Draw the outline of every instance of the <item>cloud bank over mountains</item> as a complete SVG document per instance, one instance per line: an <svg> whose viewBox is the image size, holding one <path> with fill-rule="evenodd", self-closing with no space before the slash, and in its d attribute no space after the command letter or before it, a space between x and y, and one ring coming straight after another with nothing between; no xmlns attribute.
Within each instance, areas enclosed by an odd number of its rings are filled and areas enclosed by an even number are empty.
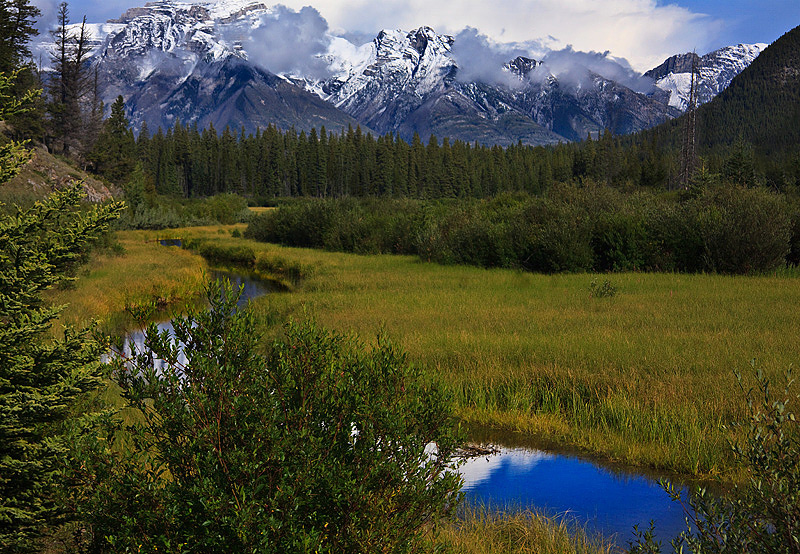
<svg viewBox="0 0 800 554"><path fill-rule="evenodd" d="M463 29L471 27L498 42L512 43L551 36L555 39L553 49L559 49L571 44L577 51L609 51L613 56L627 59L636 70L644 72L675 51L705 50L722 28L722 22L674 4L665 5L654 0L508 0L501 2L475 2L471 0L453 0L446 2L431 2L427 0L385 0L379 3L368 0L319 0L313 4L334 29L353 31L367 31L388 28L410 29L425 25L455 36ZM297 9L306 4L308 0L285 0L287 6Z"/></svg>
<svg viewBox="0 0 800 554"><path fill-rule="evenodd" d="M626 59L613 56L609 50L602 52L576 50L572 44L553 50L554 38L500 43L473 27L466 27L455 34L451 54L458 67L457 79L463 82L481 82L513 88L523 86L526 79L543 80L554 74L563 85L573 88L589 86L592 72L614 80L638 92L647 93L653 89L653 81L635 70ZM318 10L309 6L302 7L299 11L280 4L273 7L269 14L261 15L256 23L243 22L239 27L225 27L221 34L229 41L240 43L251 61L273 73L299 76L319 80L331 77L331 68L323 57L329 50L332 36L337 35L358 47L376 37L365 33L336 33ZM519 56L534 59L542 65L523 77L504 69L504 65Z"/></svg>
<svg viewBox="0 0 800 554"><path fill-rule="evenodd" d="M523 44L534 40L554 51L569 47L576 51L603 52L618 60L623 59L636 71L641 73L653 67L675 52L704 51L711 47L723 28L723 21L673 4L664 5L654 0L508 0L501 2L475 2L471 0L451 0L447 2L432 2L428 0L316 0L309 9L309 0L283 0L284 10L302 14L297 22L300 31L314 27L313 16L306 9L316 12L324 25L340 36L374 36L381 29L412 29L424 26L455 36L470 28L479 36L485 36L497 44ZM73 0L70 5L74 21L80 20L84 13L97 22L116 17L134 4L144 4L135 0ZM55 0L33 0L47 14L54 13ZM289 63L279 55L274 57L264 49L270 61L282 67ZM299 55L305 54L305 45L297 44Z"/></svg>

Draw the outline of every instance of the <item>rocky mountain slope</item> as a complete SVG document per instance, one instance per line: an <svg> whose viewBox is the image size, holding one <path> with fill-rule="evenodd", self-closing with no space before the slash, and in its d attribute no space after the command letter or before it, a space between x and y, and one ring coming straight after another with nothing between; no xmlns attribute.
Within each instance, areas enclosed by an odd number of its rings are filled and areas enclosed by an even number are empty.
<svg viewBox="0 0 800 554"><path fill-rule="evenodd" d="M703 105L728 87L733 78L753 62L756 57L769 45L761 43L755 44L742 44L720 48L701 57L694 53L689 53L672 56L657 67L643 74L654 79L656 87L669 95L664 100L669 105L685 111L689 100L693 59L696 73L698 103Z"/></svg>
<svg viewBox="0 0 800 554"><path fill-rule="evenodd" d="M251 132L270 124L307 130L315 126L335 130L358 125L380 134L393 133L409 140L417 133L424 142L432 135L488 144L544 144L581 139L608 129L619 135L649 128L681 114L684 102L686 56L675 56L647 74L656 86L646 95L582 66L572 67L568 74L550 71L547 63L519 55L498 69L499 79L470 79L453 54L455 38L424 27L410 31L383 30L369 43L358 46L324 31L308 40L324 46L315 56L319 71L278 68L265 63L256 50L276 47L274 42L266 47L253 38L272 40L263 31L284 15L280 6L272 8L253 0L203 0L193 3L162 0L126 12L120 19L90 26L95 47L92 59L98 72L103 100L109 105L119 93L125 98L130 118L137 130L145 121L150 129L170 127L176 120L221 129L228 125ZM739 45L700 57L703 99L718 93L763 47Z"/></svg>
<svg viewBox="0 0 800 554"><path fill-rule="evenodd" d="M579 78L567 84L551 73L544 63L525 57L518 57L505 64L506 77L501 84L460 80L458 63L452 53L453 37L437 34L430 28L424 27L408 32L384 30L370 43L363 46L349 59L342 57L334 48L328 55L329 65L338 71L331 79L306 83L307 89L315 91L334 105L378 131L398 133L407 139L416 131L424 138L431 134L497 144L507 144L522 140L527 143L543 144L566 140L579 140L608 128L619 135L654 126L680 113L676 110L584 68L578 68Z"/></svg>
<svg viewBox="0 0 800 554"><path fill-rule="evenodd" d="M131 9L119 19L92 28L96 48L93 54L93 63L98 70L102 96L107 105L120 94L125 98L130 120L137 130L144 121L151 130L169 127L177 120L187 124L196 123L202 128L212 124L220 130L226 126L251 132L271 124L287 129L291 127L304 130L324 126L333 131L358 125L357 121L318 97L296 86L289 80L249 63L240 43L223 37L235 36L244 27L258 25L259 17L270 12L264 5L240 0L191 4L166 1L149 3L143 8Z"/></svg>

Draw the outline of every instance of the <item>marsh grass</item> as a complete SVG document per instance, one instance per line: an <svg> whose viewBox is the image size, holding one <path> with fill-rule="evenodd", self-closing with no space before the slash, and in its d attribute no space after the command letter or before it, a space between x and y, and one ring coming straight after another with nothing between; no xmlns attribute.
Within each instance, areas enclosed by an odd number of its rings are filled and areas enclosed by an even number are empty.
<svg viewBox="0 0 800 554"><path fill-rule="evenodd" d="M461 507L459 516L454 522L443 524L436 542L451 552L461 554L492 554L496 553L513 554L606 554L618 551L612 542L597 536L590 535L567 517L549 517L533 511L499 512L488 507L466 504Z"/></svg>
<svg viewBox="0 0 800 554"><path fill-rule="evenodd" d="M164 231L119 231L116 236L119 246L113 250L103 250L93 254L88 264L80 269L76 280L68 286L49 292L48 302L66 306L59 319L53 327L54 333L59 334L65 325L83 326L94 320L100 321L102 330L112 334L120 332L134 324L130 314L134 312L150 311L156 318L158 313L167 314L170 309L180 308L196 301L201 293L208 265L202 258L180 248L160 246L156 239L170 234Z"/></svg>
<svg viewBox="0 0 800 554"><path fill-rule="evenodd" d="M520 432L541 439L543 444L565 444L613 461L667 470L704 478L719 474L736 480L728 446L730 422L745 419L745 404L733 371L746 369L753 357L769 377L781 374L798 359L797 330L800 326L800 281L792 271L749 277L707 275L615 273L614 284L622 292L598 302L587 293L587 283L603 275L579 274L548 275L423 263L411 256L363 256L275 246L230 236L234 227L213 226L182 229L173 236L204 241L219 250L251 248L258 267L283 274L290 294L270 294L253 303L260 319L276 335L285 319L314 317L325 327L373 338L381 328L408 353L410 358L443 382L452 395L459 418L470 424ZM127 303L164 296L180 298L199 288L205 264L200 257L181 249L153 246L144 231L119 234L127 254L94 260L87 275L71 290L59 292L56 301L74 304L65 315L77 320L123 309Z"/></svg>
<svg viewBox="0 0 800 554"><path fill-rule="evenodd" d="M744 416L744 403L733 373L754 358L767 374L777 375L793 364L798 354L800 282L792 276L737 277L672 274L616 274L615 283L624 293L598 302L586 293L587 274L540 275L513 271L427 264L402 256L361 256L268 246L273 255L320 268L295 294L265 298L260 304L264 312L277 308L284 313L311 313L324 325L369 336L382 327L418 362L448 385L462 420L541 436L544 441L569 444L610 459L704 477L731 471L726 425Z"/></svg>

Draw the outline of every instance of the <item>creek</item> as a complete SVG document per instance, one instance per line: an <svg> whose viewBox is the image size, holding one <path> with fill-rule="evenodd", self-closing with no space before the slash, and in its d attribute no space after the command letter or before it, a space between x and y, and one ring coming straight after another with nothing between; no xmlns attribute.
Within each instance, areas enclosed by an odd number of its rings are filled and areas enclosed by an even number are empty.
<svg viewBox="0 0 800 554"><path fill-rule="evenodd" d="M666 544L685 528L685 515L680 505L672 501L657 482L658 477L598 464L573 455L558 454L518 444L490 432L475 437L476 442L502 444L497 453L475 457L466 461L459 469L463 476L466 501L485 505L498 510L532 509L550 516L564 516L590 533L600 533L614 540L621 547L625 547L632 538L633 525L646 530L651 519L656 522L656 535ZM238 303L240 307L269 291L269 286L245 275L226 271L216 271L213 276L228 278L234 286L244 288ZM132 341L139 350L144 346L144 331L130 332L125 339L127 354ZM170 321L158 323L159 330L173 330Z"/></svg>
<svg viewBox="0 0 800 554"><path fill-rule="evenodd" d="M638 525L640 530L647 530L651 519L655 522L656 535L665 546L685 528L685 515L679 503L673 502L657 481L656 477L603 465L572 455L558 454L528 447L512 446L500 446L498 453L470 458L458 469L464 477L465 501L507 512L526 508L550 516L565 516L567 523L581 526L590 534L599 533L613 540L619 547L626 547L633 538L633 526ZM683 492L684 502L686 498L686 487L676 487Z"/></svg>

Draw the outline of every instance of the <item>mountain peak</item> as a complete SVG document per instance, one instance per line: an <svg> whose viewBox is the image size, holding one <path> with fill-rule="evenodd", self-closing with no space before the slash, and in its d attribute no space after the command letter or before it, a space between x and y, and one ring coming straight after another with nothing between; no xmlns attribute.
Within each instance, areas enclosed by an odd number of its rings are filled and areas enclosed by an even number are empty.
<svg viewBox="0 0 800 554"><path fill-rule="evenodd" d="M526 77L528 74L540 64L536 60L523 56L517 56L515 59L510 61L504 65L504 68L514 74L520 77Z"/></svg>
<svg viewBox="0 0 800 554"><path fill-rule="evenodd" d="M655 86L669 94L668 104L683 111L688 105L691 83L691 73L693 64L699 76L696 84L699 104L707 102L727 87L733 78L751 63L768 45L761 43L754 44L740 44L721 48L700 56L695 53L689 53L672 56L643 75L655 79Z"/></svg>

